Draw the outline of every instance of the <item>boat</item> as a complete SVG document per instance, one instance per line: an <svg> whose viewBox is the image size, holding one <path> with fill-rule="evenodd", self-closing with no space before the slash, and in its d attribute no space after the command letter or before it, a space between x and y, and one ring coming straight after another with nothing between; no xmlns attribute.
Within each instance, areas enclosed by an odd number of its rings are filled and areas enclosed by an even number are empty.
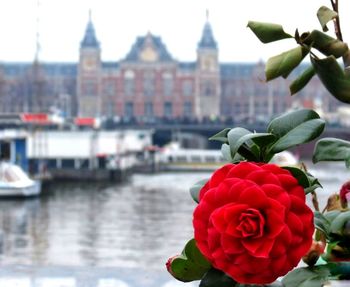
<svg viewBox="0 0 350 287"><path fill-rule="evenodd" d="M0 197L27 197L36 196L40 194L41 190L41 182L37 180L30 179L28 175L23 171L21 167L15 164L8 162L0 162Z"/></svg>

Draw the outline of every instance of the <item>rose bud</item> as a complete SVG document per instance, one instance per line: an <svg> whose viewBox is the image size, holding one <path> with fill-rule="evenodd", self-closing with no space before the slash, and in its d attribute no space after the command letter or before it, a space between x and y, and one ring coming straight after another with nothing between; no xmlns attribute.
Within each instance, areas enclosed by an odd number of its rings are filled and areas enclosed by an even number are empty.
<svg viewBox="0 0 350 287"><path fill-rule="evenodd" d="M348 207L348 203L350 200L350 181L347 181L347 182L343 184L340 190L340 194L339 192L340 197L341 205L343 208L347 208Z"/></svg>
<svg viewBox="0 0 350 287"><path fill-rule="evenodd" d="M314 216L312 210L306 205L304 189L289 171L273 164L246 162L241 162L237 164L228 164L214 172L212 176L199 192L199 203L193 213L194 236L200 251L215 268L224 272L239 283L250 284L264 284L271 283L297 266L301 259L309 250L312 243L314 230Z"/></svg>
<svg viewBox="0 0 350 287"><path fill-rule="evenodd" d="M306 255L302 257L302 259L306 264L310 266L314 266L319 258L322 253L323 255L325 248L325 243L321 241L316 241L314 240L311 246L309 251Z"/></svg>

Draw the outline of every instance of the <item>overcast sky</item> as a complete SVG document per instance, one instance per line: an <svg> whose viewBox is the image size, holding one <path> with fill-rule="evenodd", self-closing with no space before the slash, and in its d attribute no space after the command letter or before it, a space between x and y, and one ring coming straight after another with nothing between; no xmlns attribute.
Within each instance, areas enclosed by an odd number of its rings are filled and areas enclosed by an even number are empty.
<svg viewBox="0 0 350 287"><path fill-rule="evenodd" d="M41 49L40 56L41 61L59 62L57 61L74 62L78 59L79 44L83 36L88 19L88 12L91 8L97 36L102 48L102 59L116 61L124 57L137 37L144 35L149 31L155 35L160 36L174 58L184 61L193 61L196 56L196 46L200 38L206 17L206 9L209 9L209 18L214 34L219 46L219 57L221 61L232 62L252 62L267 58L285 49L294 47L294 42L289 40L267 45L260 43L246 26L249 20L265 21L283 24L287 32L294 33L296 27L302 32L320 27L315 13L321 5L329 6L329 0L188 0L40 0L39 13L36 7L37 0L0 0L0 61L32 61L34 57L36 32L36 18L38 13L40 17L39 25ZM340 0L344 39L350 41L350 0Z"/></svg>

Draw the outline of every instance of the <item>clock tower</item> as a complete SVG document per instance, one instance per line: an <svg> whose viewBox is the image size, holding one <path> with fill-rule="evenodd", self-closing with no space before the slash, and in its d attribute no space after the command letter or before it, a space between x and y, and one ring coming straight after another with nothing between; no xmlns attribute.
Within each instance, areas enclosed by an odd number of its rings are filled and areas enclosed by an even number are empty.
<svg viewBox="0 0 350 287"><path fill-rule="evenodd" d="M220 116L220 72L218 58L218 52L217 43L214 38L211 26L208 19L208 10L207 12L206 23L205 23L201 38L198 44L197 49L196 83L196 103L197 115L201 118L215 118Z"/></svg>
<svg viewBox="0 0 350 287"><path fill-rule="evenodd" d="M101 95L100 89L101 83L101 56L100 44L96 37L94 28L91 17L91 10L89 13L89 18L84 37L80 45L80 56L78 68L77 90L78 108L78 115L82 117L95 117L100 115Z"/></svg>

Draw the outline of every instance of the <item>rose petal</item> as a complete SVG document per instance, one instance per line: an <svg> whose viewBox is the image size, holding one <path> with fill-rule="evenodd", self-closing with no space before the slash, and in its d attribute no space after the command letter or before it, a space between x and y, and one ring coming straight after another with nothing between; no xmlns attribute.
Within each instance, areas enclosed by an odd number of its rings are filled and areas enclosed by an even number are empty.
<svg viewBox="0 0 350 287"><path fill-rule="evenodd" d="M242 245L249 251L252 256L260 258L268 258L272 248L274 244L274 239L260 238L254 239L256 238L251 238L253 239L248 239L242 240Z"/></svg>
<svg viewBox="0 0 350 287"><path fill-rule="evenodd" d="M274 164L265 164L260 167L264 170L265 170L269 171L276 175L290 174L290 172L289 171L278 166Z"/></svg>
<svg viewBox="0 0 350 287"><path fill-rule="evenodd" d="M270 184L280 185L280 182L277 176L272 173L268 171L264 170L260 169L262 170L257 170L250 173L246 178L247 179L254 181L255 183L259 185L271 183Z"/></svg>
<svg viewBox="0 0 350 287"><path fill-rule="evenodd" d="M284 189L290 189L298 185L298 181L290 174L282 174L278 176L278 177Z"/></svg>
<svg viewBox="0 0 350 287"><path fill-rule="evenodd" d="M227 174L227 178L238 178L245 179L250 173L255 171L258 169L260 169L260 167L255 164L251 162L241 162L241 163L230 169L229 173Z"/></svg>
<svg viewBox="0 0 350 287"><path fill-rule="evenodd" d="M236 168L234 164L227 164L215 171L209 181L209 184L210 188L216 187L222 182L224 178L226 178L228 174L232 168Z"/></svg>
<svg viewBox="0 0 350 287"><path fill-rule="evenodd" d="M242 191L238 200L240 203L244 203L248 205L253 208L259 209L263 209L267 207L268 205L268 198L264 192L259 186L255 185L245 189Z"/></svg>
<svg viewBox="0 0 350 287"><path fill-rule="evenodd" d="M236 237L228 235L229 234L224 233L221 237L221 244L225 252L225 253L234 254L242 253L244 252L244 248L242 245L241 241L236 238Z"/></svg>

